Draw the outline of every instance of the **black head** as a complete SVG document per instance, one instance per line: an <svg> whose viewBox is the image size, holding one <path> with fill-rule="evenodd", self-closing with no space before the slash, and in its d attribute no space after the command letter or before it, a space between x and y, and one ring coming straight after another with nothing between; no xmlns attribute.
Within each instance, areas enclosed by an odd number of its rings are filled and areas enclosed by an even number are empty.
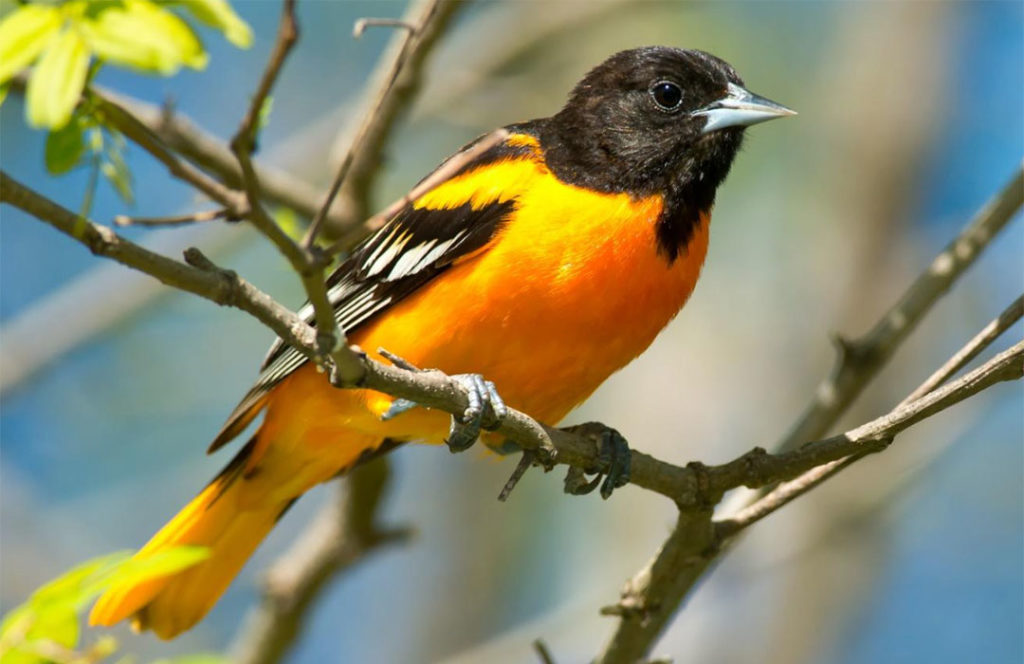
<svg viewBox="0 0 1024 664"><path fill-rule="evenodd" d="M617 53L588 73L572 92L564 109L538 127L547 163L561 180L605 192L626 192L639 197L661 192L678 214L690 215L695 222L696 212L708 208L713 203L715 190L725 177L740 146L745 126L794 112L744 90L742 79L728 63L706 52L662 47L648 47ZM678 247L664 249L674 258Z"/></svg>

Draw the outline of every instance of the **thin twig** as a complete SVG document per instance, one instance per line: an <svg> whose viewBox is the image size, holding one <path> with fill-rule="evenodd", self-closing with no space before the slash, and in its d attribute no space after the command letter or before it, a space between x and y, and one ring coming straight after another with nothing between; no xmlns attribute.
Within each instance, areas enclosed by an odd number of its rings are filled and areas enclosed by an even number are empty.
<svg viewBox="0 0 1024 664"><path fill-rule="evenodd" d="M542 664L555 664L555 660L552 654L546 644L542 639L538 638L532 642L533 647L538 656Z"/></svg>
<svg viewBox="0 0 1024 664"><path fill-rule="evenodd" d="M76 214L42 196L10 177L6 172L0 171L0 200L33 215L86 246L95 254L109 258L154 277L169 286L201 296L218 304L238 308L252 315L275 332L284 340L311 358L315 343L315 332L301 319L267 295L233 272L206 265L199 267L179 262L148 250L121 237L109 228L95 223ZM192 258L199 253L196 249L186 253Z"/></svg>
<svg viewBox="0 0 1024 664"><path fill-rule="evenodd" d="M231 187L242 187L242 174L237 159L226 143L199 127L192 120L175 109L165 108L93 85L90 92L97 97L115 104L145 127L165 145L207 172L213 174ZM253 167L261 186L261 192L265 200L273 204L291 209L301 216L312 219L324 195L306 181L296 177L288 171L253 162ZM328 218L331 224L343 224L346 220L333 209Z"/></svg>
<svg viewBox="0 0 1024 664"><path fill-rule="evenodd" d="M381 547L405 543L413 533L407 528L384 528L377 523L380 503L387 492L390 474L386 458L382 457L356 469L339 488L338 493L291 548L277 560L267 574L261 602L250 614L240 635L234 643L232 661L242 664L270 664L280 661L300 634L306 613L326 586L326 581L340 572L353 566Z"/></svg>
<svg viewBox="0 0 1024 664"><path fill-rule="evenodd" d="M819 387L811 404L779 446L783 450L792 449L825 433L867 385L920 320L1002 230L1024 202L1024 169L1018 169L1011 181L970 221L953 242L948 245L865 337L857 342L842 342L838 367ZM723 541L717 537L710 508L702 514L684 508L673 531L653 560L627 583L619 606L625 607L615 632L596 659L596 664L613 664L636 661L648 652L682 601L720 554ZM820 459L822 463L841 460Z"/></svg>
<svg viewBox="0 0 1024 664"><path fill-rule="evenodd" d="M382 26L403 28L405 32L404 40L400 49L391 64L391 68L382 88L379 91L370 113L365 114L363 122L344 156L319 210L312 220L303 239L302 245L307 248L314 246L328 212L348 175L356 154L360 151L375 121L375 117L393 89L411 48L418 31L416 26L404 21L389 21L382 19L360 19L354 26L353 35L358 38L368 24ZM430 9L431 14L436 8L436 1Z"/></svg>
<svg viewBox="0 0 1024 664"><path fill-rule="evenodd" d="M498 495L499 502L505 502L508 498L521 479L532 466L536 457L536 453L530 450L526 450L522 452L520 460Z"/></svg>
<svg viewBox="0 0 1024 664"><path fill-rule="evenodd" d="M360 123L341 160L337 172L319 209L303 239L303 247L312 248L322 230L326 216L343 186L357 201L349 206L360 220L365 216L368 179L378 166L380 153L386 136L411 95L418 87L422 66L436 39L448 24L451 18L465 3L449 0L418 0L410 6L401 22L411 27L395 37L398 42L391 46L374 78L374 82L360 116Z"/></svg>
<svg viewBox="0 0 1024 664"><path fill-rule="evenodd" d="M867 453L852 455L809 470L795 479L781 484L718 525L719 533L722 537L730 537L784 506L867 455ZM934 373L899 404L898 408L905 407L935 391L962 367L993 343L998 337L1024 315L1024 295L1015 301L968 342Z"/></svg>
<svg viewBox="0 0 1024 664"><path fill-rule="evenodd" d="M994 319L966 344L941 367L937 370L905 399L904 403L915 400L937 388L982 352L1002 334L1024 316L1024 294L1005 309L999 316Z"/></svg>
<svg viewBox="0 0 1024 664"><path fill-rule="evenodd" d="M880 370L903 341L966 269L971 266L989 243L1013 217L1024 201L1024 169L1019 167L1009 183L983 207L957 237L941 251L895 304L886 312L866 335L856 340L839 339L839 356L832 374L819 385L812 400L798 421L777 445L777 449L790 449L807 441L823 436Z"/></svg>
<svg viewBox="0 0 1024 664"><path fill-rule="evenodd" d="M238 160L243 176L243 183L250 210L248 217L255 227L269 239L289 261L301 278L307 297L313 308L317 340L315 358L317 365L330 371L333 381L339 384L352 384L359 381L363 370L358 356L348 347L344 331L339 330L324 280L325 263L318 252L312 252L296 243L270 216L262 206L259 181L254 169L251 157L258 129L260 113L298 36L298 28L295 16L295 0L284 0L276 41L258 87L230 145Z"/></svg>
<svg viewBox="0 0 1024 664"><path fill-rule="evenodd" d="M166 147L158 137L129 112L112 100L94 94L91 99L104 120L163 164L172 176L185 182L229 210L229 217L239 219L248 215L248 207L244 193L227 187L178 157Z"/></svg>
<svg viewBox="0 0 1024 664"><path fill-rule="evenodd" d="M114 216L114 224L122 227L131 226L145 226L149 227L160 226L171 226L206 222L226 218L230 212L226 209L221 208L214 210L203 211L187 214L163 217L134 217L123 215Z"/></svg>
<svg viewBox="0 0 1024 664"><path fill-rule="evenodd" d="M1019 379L1024 373L1024 342L1023 340L959 379L943 387L937 388L912 401L905 400L889 414L857 429L845 435L853 438L862 437L871 429L875 429L870 435L892 435L898 431L886 425L901 419L909 425L921 420L998 382ZM782 507L795 498L816 486L840 469L847 467L862 455L842 459L814 469L791 482L785 483L730 518L716 523L720 537L730 537Z"/></svg>
<svg viewBox="0 0 1024 664"><path fill-rule="evenodd" d="M470 163L488 150L499 144L508 138L509 132L502 128L493 131L474 142L468 147L452 156L411 190L365 221L360 230L375 231L402 210L449 179ZM326 255L332 256L351 247L352 238L348 236L342 236L339 240L324 250Z"/></svg>
<svg viewBox="0 0 1024 664"><path fill-rule="evenodd" d="M357 39L360 38L368 27L380 27L397 28L406 30L411 34L416 32L416 27L410 23L400 19L380 18L361 18L355 21L353 27L352 36Z"/></svg>

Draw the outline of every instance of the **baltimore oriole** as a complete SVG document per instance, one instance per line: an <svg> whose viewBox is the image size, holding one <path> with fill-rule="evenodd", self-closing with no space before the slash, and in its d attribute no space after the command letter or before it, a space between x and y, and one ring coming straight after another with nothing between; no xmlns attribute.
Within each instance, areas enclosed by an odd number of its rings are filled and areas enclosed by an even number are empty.
<svg viewBox="0 0 1024 664"><path fill-rule="evenodd" d="M705 52L658 47L619 52L588 73L556 116L508 126L509 136L407 207L363 243L328 279L329 293L339 324L362 349L384 348L416 365L471 376L467 383L500 416L499 393L508 404L544 422L557 423L614 372L643 352L686 302L698 278L707 249L709 217L717 188L726 176L748 126L794 112L748 92L732 66ZM212 452L239 434L263 410L266 415L257 433L210 484L135 555L140 558L179 544L207 546L210 557L183 572L111 588L92 608L90 623L108 625L132 616L134 625L170 639L204 617L282 513L304 492L350 468L366 456L404 441L444 442L449 428L446 414L417 408L390 418L393 398L370 390L337 390L298 352L278 340L264 362L260 376L211 445ZM458 446L477 438L478 420L454 430Z"/></svg>

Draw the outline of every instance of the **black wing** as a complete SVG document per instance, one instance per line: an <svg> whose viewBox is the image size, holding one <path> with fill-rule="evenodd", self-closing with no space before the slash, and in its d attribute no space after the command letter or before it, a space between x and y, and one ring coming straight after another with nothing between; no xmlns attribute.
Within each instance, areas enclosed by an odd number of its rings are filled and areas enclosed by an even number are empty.
<svg viewBox="0 0 1024 664"><path fill-rule="evenodd" d="M469 202L438 208L405 208L359 246L348 259L331 274L328 280L328 296L333 306L339 327L349 335L445 271L453 262L486 246L515 208L516 200L510 199L473 207ZM256 383L236 407L209 448L210 453L230 441L246 427L261 409L265 398L271 389L307 361L305 356L278 338L268 352ZM499 145L487 151L460 171L459 175L494 161L526 156L521 148ZM307 304L297 313L311 324L315 324L311 305Z"/></svg>

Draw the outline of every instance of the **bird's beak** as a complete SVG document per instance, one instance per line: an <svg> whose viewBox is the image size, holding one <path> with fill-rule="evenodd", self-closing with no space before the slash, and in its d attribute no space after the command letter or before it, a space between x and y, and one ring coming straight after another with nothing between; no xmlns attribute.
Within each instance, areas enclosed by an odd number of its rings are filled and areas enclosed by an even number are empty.
<svg viewBox="0 0 1024 664"><path fill-rule="evenodd" d="M726 96L690 114L694 116L706 116L707 122L701 134L705 134L728 127L744 127L782 117L796 115L795 111L767 99L754 94L739 85L728 83Z"/></svg>

